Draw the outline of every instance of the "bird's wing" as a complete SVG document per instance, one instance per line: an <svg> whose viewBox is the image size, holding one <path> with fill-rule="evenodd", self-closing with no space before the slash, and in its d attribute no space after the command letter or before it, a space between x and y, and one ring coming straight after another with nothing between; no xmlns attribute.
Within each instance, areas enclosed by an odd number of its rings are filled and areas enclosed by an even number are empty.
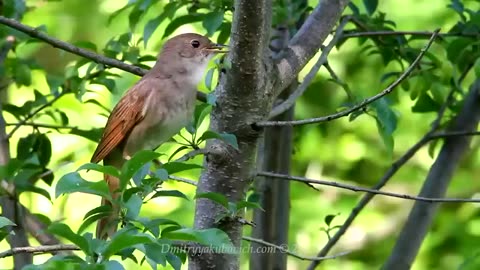
<svg viewBox="0 0 480 270"><path fill-rule="evenodd" d="M102 138L95 151L91 159L91 162L96 163L102 160L116 147L125 139L132 130L145 116L145 106L149 95L149 91L144 91L147 89L142 89L142 81L140 81L122 97L118 104L114 108L108 120L102 136Z"/></svg>

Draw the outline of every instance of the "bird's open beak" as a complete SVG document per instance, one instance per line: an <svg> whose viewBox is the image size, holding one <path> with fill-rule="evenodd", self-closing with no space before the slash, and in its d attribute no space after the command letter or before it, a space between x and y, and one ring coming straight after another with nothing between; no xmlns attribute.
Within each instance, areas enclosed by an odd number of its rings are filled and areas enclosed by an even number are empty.
<svg viewBox="0 0 480 270"><path fill-rule="evenodd" d="M208 51L208 52L217 53L227 53L228 51L228 45L218 44L213 43L204 49Z"/></svg>

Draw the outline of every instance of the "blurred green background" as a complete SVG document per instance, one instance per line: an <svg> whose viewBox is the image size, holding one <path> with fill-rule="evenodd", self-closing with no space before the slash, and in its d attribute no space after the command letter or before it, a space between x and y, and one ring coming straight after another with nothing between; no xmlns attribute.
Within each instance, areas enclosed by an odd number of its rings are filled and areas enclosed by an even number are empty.
<svg viewBox="0 0 480 270"><path fill-rule="evenodd" d="M389 154L378 132L373 118L363 115L351 122L346 118L323 124L295 127L294 152L292 156L292 174L312 178L365 186L373 186L389 167L391 163L422 137L435 117L435 113L420 114L411 112L412 102L407 91L399 89L390 97L397 101L393 107L399 118L398 127L394 134L394 153ZM318 269L377 269L388 256L398 233L412 205L412 201L377 196L360 215L330 254L349 251L348 255L324 262ZM36 8L26 13L22 22L31 26L45 25L50 35L72 43L87 40L102 48L110 38L128 31L128 12L121 13L108 24L108 17L126 4L128 0L91 0L87 1L69 0L56 1L28 0L27 4ZM439 212L412 269L457 269L464 261L478 257L480 236L480 215L476 204L445 204L440 207ZM302 255L314 256L328 240L322 230L325 215L338 214L332 225L341 225L362 194L329 187L321 187L319 192L299 183L292 183L289 248ZM384 67L380 56L365 54L357 39L350 39L338 50L334 49L329 58L332 67L358 97L368 97L382 90L388 84L379 80L384 73L400 70L397 62ZM406 0L402 1L380 1L378 10L386 13L387 18L395 22L398 30L432 31L440 26L446 32L459 20L458 15L447 7L449 0ZM97 196L81 194L60 197L51 202L41 196L23 193L21 199L32 212L44 214L54 220L63 220L76 230L85 214L101 202ZM345 92L337 85L328 81L329 75L323 68L306 93L297 103L295 117L300 119L334 113L346 100ZM48 135L53 143L53 154L50 168L54 170L56 179L89 161L96 144L81 137L51 131ZM433 161L426 146L397 173L384 189L395 192L413 195L417 193ZM16 54L33 58L50 74L61 74L79 58L43 43L28 43L17 48ZM103 126L106 120L104 111L92 104L85 104L68 95L53 106L66 112L70 119L70 125L86 129ZM193 223L194 200L187 201L176 198L157 198L141 209L143 215L171 218L188 227ZM480 185L476 180L480 174L480 155L473 151L463 161L456 173L448 192L448 196L466 198L474 196ZM104 86L90 85L94 93L87 93L82 99L95 99L111 109L124 92L137 80L137 76L115 70L121 77L116 80L116 89L112 94ZM43 71L32 72L33 84L31 88L11 86L9 90L9 101L17 106L34 97L32 88L44 93L49 92ZM140 43L138 47L142 53L156 54L162 43L162 34L169 21L165 20L154 33L146 48ZM135 37L141 38L144 24L156 15L162 7L161 3L151 8L136 28ZM179 189L193 199L194 188L180 183L167 183L167 188ZM206 34L200 22L177 29L175 33L191 31ZM17 140L30 132L31 128L23 127L11 141L11 151L15 153ZM309 263L289 257L288 269L304 269ZM430 52L445 59L445 49L434 44ZM100 180L102 175L90 171L83 176L90 180ZM196 180L201 172L197 170L179 175ZM0 268L7 269L12 266L10 259L1 259ZM174 144L163 145L160 151L171 153L175 148ZM45 261L50 255L35 256L36 264ZM54 196L54 188L43 183L39 184ZM248 269L247 253L242 256L242 267ZM451 72L451 65L445 61L444 72ZM53 123L49 117L45 116L38 122ZM417 47L424 46L426 39L414 42ZM128 261L125 269L139 269ZM0 251L9 248L4 240L0 245ZM6 122L14 122L14 118L5 113ZM300 75L304 75L314 63L310 63ZM465 1L475 6L479 1ZM315 6L318 1L310 1L310 5ZM362 1L352 1L360 7ZM478 146L478 140L474 140L472 146ZM193 162L202 162L197 158ZM145 265L141 269L150 269Z"/></svg>

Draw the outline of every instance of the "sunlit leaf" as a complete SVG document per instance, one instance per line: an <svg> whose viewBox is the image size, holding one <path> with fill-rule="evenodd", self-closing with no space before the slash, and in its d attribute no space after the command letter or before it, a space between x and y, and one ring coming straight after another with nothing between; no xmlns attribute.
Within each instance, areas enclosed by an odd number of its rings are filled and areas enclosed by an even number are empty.
<svg viewBox="0 0 480 270"><path fill-rule="evenodd" d="M202 244L215 249L216 252L221 253L226 253L233 254L237 253L236 250L227 234L221 230L216 228L202 230L198 230L187 228L177 230L164 233L162 233L162 237L173 240L177 240L192 241Z"/></svg>
<svg viewBox="0 0 480 270"><path fill-rule="evenodd" d="M197 199L204 198L209 199L221 205L227 209L228 209L229 203L228 199L222 194L213 192L206 192L204 193L197 193L194 198Z"/></svg>
<svg viewBox="0 0 480 270"><path fill-rule="evenodd" d="M110 193L107 185L105 181L91 182L87 181L82 178L78 172L71 172L61 177L56 186L55 191L55 196L58 197L62 194L67 194L77 192L92 194L101 196L105 198L110 198Z"/></svg>

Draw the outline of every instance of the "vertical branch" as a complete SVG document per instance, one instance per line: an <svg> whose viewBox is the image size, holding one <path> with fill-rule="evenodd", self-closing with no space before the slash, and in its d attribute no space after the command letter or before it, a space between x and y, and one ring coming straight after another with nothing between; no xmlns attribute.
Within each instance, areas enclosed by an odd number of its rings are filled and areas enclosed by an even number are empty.
<svg viewBox="0 0 480 270"><path fill-rule="evenodd" d="M252 230L252 236L257 239L261 239L278 246L286 246L288 242L290 203L290 183L287 181L274 181L269 177L257 177L255 181L255 191L259 194L260 199L259 203L262 209L254 209L253 221L256 225ZM290 174L290 166L292 150L293 131L293 127L274 127L265 129L264 137L261 141L257 157L257 166L263 170L268 171L286 174ZM276 58L288 45L292 32L297 31L296 26L300 27L305 18L300 18L296 25L292 25L293 17L294 13L292 1L288 0L284 3L289 6L287 16L281 24L276 26L270 46L273 53L273 58ZM276 249L275 252L253 252L250 256L250 269L266 269L287 270L287 254ZM295 90L298 84L296 80L280 94L275 103L282 104ZM288 109L278 115L275 119L280 119L285 121L292 120L294 116L294 106L290 106ZM251 245L254 251L262 247L262 245L253 241ZM308 4L306 0L301 0L301 5L305 7Z"/></svg>
<svg viewBox="0 0 480 270"><path fill-rule="evenodd" d="M285 246L288 242L289 213L290 207L290 181L274 181L269 177L258 177L255 182L255 189L260 195L260 205L265 211L259 209L255 209L254 214L254 223L257 225L253 228L252 237L280 246ZM275 172L285 174L290 174L290 160L292 151L293 129L290 125L281 127L272 127L266 128L263 143L262 155L260 167L266 171ZM250 269L287 269L287 254L276 249L275 252L256 253L252 253L250 259ZM291 108L273 119L284 120L293 119L294 105ZM296 87L296 84L293 84L283 92L280 97L287 98ZM254 242L252 243L253 251L263 246Z"/></svg>
<svg viewBox="0 0 480 270"><path fill-rule="evenodd" d="M211 115L210 129L219 133L230 133L236 136L239 148L235 149L221 141L212 141L207 144L208 154L205 159L203 172L198 184L197 193L212 192L223 194L232 202L237 202L244 199L246 191L254 176L255 164L255 156L260 132L251 128L251 124L263 118L267 115L274 98L265 93L272 88L269 78L270 65L268 58L268 49L271 23L272 1L266 0L235 0L230 46L230 52L227 59L231 62L231 68L220 78L220 82L215 91L217 98L217 105L213 109ZM226 232L235 246L240 248L242 232L242 223L236 218L224 218L219 223L215 220L225 211L221 206L207 199L200 199L196 201L195 220L195 228L202 229L217 227ZM231 270L239 269L239 257L233 254L209 253L204 253L190 256L189 263L189 269L214 269Z"/></svg>
<svg viewBox="0 0 480 270"><path fill-rule="evenodd" d="M431 223L438 207L438 203L430 203L417 201L414 205L395 245L388 259L382 269L410 269ZM437 158L431 168L424 184L418 196L439 198L444 196L453 174L463 156L468 149L471 138L464 136L445 138L445 141ZM480 78L470 88L469 94L465 97L463 107L450 128L451 131L475 131L480 120Z"/></svg>

